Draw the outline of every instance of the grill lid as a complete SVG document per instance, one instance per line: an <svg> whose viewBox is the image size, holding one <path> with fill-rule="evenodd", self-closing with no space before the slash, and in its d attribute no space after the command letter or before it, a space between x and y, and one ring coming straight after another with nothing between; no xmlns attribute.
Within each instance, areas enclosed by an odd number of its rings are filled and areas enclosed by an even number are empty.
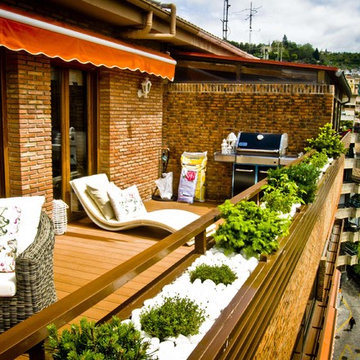
<svg viewBox="0 0 360 360"><path fill-rule="evenodd" d="M236 151L239 153L258 153L263 155L267 153L272 154L284 155L288 144L288 137L286 133L282 134L262 133L239 132L237 140L237 144Z"/></svg>

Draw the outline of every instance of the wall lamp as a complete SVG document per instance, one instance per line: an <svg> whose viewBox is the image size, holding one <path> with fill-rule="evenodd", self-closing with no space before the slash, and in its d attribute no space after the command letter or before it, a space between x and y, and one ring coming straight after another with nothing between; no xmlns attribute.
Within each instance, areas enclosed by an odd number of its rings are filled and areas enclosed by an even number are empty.
<svg viewBox="0 0 360 360"><path fill-rule="evenodd" d="M147 76L144 81L141 84L141 89L139 89L137 93L139 98L143 97L146 98L147 98L151 88L152 84Z"/></svg>

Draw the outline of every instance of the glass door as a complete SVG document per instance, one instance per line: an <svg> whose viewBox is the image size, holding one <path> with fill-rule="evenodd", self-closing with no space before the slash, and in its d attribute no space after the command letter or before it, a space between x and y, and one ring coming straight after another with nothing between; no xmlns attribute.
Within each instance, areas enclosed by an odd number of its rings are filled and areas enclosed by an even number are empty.
<svg viewBox="0 0 360 360"><path fill-rule="evenodd" d="M0 50L0 197L6 197L5 187L6 189L5 183L6 179L5 174L5 142L6 144L5 137L6 136L5 129L6 129L5 124L5 86L4 82L5 77L4 60L3 52Z"/></svg>
<svg viewBox="0 0 360 360"><path fill-rule="evenodd" d="M52 114L52 155L53 177L53 187L54 199L62 199L70 206L70 180L87 175L94 169L95 157L96 152L94 148L95 127L93 124L95 117L94 87L95 83L93 76L84 70L73 69L53 68L51 82Z"/></svg>

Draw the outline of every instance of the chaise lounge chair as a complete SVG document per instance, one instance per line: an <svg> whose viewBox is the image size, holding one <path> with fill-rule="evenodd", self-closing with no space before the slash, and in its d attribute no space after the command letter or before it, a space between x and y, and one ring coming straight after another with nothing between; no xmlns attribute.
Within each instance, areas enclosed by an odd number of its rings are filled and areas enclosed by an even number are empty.
<svg viewBox="0 0 360 360"><path fill-rule="evenodd" d="M70 183L86 213L93 222L101 228L112 231L123 230L141 226L148 226L160 228L168 231L172 233L180 229L199 218L199 215L185 210L173 209L165 209L148 212L144 209L142 213L133 218L122 221L117 220L115 217L107 219L100 210L98 206L88 193L87 188L89 186L101 189L107 189L110 184L106 174L97 174L72 180Z"/></svg>

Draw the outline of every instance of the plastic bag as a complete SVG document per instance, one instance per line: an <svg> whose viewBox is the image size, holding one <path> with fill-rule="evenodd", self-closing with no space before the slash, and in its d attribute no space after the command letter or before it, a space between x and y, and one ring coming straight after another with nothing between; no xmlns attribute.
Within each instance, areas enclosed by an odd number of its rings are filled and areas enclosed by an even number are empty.
<svg viewBox="0 0 360 360"><path fill-rule="evenodd" d="M159 190L161 199L171 200L173 193L173 188L172 190L173 184L173 174L174 173L170 172L168 173L164 173L162 174L162 178L155 180L155 182Z"/></svg>

